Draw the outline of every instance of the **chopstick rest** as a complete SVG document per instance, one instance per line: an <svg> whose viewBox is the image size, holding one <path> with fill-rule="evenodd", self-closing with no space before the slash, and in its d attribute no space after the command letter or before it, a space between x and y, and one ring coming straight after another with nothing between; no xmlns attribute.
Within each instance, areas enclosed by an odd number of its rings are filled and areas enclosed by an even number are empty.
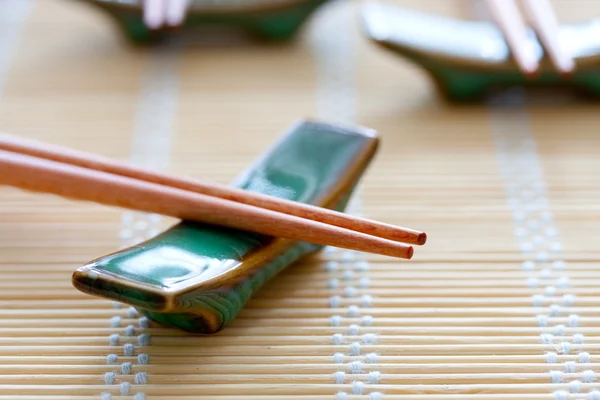
<svg viewBox="0 0 600 400"><path fill-rule="evenodd" d="M383 3L370 3L365 5L361 12L363 32L368 39L379 46L412 62L421 67L430 75L442 96L451 101L479 101L494 90L512 87L536 87L559 88L596 98L600 96L600 20L578 25L560 26L561 43L577 65L574 71L570 76L557 72L532 30L528 30L529 46L535 50L540 67L534 77L523 75L514 60L501 30L492 23L480 21L466 21L429 14Z"/></svg>
<svg viewBox="0 0 600 400"><path fill-rule="evenodd" d="M72 278L73 285L82 292L129 304L154 321L188 331L207 334L220 331L233 320L251 297L267 282L303 256L319 251L323 246L287 239L270 237L250 232L204 224L183 221L161 234L145 242L97 259L77 269ZM340 211L344 210L354 188L376 152L378 139L374 132L305 121L295 126L232 183L236 187L269 195Z"/></svg>
<svg viewBox="0 0 600 400"><path fill-rule="evenodd" d="M191 0L186 19L183 25L176 29L184 29L202 26L218 26L237 27L263 40L280 41L292 39L303 24L316 9L328 0L247 0L243 1L235 0ZM165 38L173 29L164 29L152 30L147 27L143 19L142 0L84 0L108 14L118 25L128 39L135 43L149 43Z"/></svg>

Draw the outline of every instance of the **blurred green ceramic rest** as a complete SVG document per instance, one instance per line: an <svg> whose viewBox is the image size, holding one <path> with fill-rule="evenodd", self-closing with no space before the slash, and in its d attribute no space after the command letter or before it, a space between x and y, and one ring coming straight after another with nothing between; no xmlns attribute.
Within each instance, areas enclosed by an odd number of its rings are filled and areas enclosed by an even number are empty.
<svg viewBox="0 0 600 400"><path fill-rule="evenodd" d="M177 29L182 29L207 25L227 26L240 28L262 39L271 40L286 40L292 38L299 30L302 25L315 10L328 0L192 0L184 26ZM147 28L143 21L142 8L142 0L82 0L98 7L108 13L118 24L126 36L135 43L147 43L166 37L169 33L169 29L162 29L154 31Z"/></svg>
<svg viewBox="0 0 600 400"><path fill-rule="evenodd" d="M567 89L596 98L600 97L600 19L584 24L560 27L560 41L574 58L577 68L572 77L562 77L554 71L534 33L530 32L531 45L536 49L542 68L537 77L528 78L521 74L511 57L510 51L500 30L493 23L482 21L463 21L424 13L387 4L369 3L362 9L362 24L364 32L371 41L415 63L429 73L444 97L454 101L467 101L480 100L491 91L511 87L542 87Z"/></svg>
<svg viewBox="0 0 600 400"><path fill-rule="evenodd" d="M73 285L83 292L128 304L137 308L149 318L162 324L200 333L214 333L222 329L232 321L248 301L263 285L301 257L320 250L321 246L205 224L183 221L165 232L143 243L97 259L77 269L73 276ZM308 121L304 121L297 124L235 181L234 185L244 189L286 199L342 211L345 207L353 190L378 148L378 139L374 131L363 129L352 129Z"/></svg>

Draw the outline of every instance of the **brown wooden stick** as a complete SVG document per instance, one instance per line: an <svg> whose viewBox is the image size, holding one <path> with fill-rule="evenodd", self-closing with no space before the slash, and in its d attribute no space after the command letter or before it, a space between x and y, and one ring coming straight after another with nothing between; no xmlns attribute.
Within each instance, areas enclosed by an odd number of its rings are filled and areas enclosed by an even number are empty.
<svg viewBox="0 0 600 400"><path fill-rule="evenodd" d="M561 47L558 41L559 25L558 21L551 4L548 0L523 0L523 5L532 26L536 31L541 43L548 54L555 68L560 73L565 74L569 74L575 69L575 64L573 60Z"/></svg>
<svg viewBox="0 0 600 400"><path fill-rule="evenodd" d="M10 185L31 191L49 193L73 199L92 201L103 204L175 217L186 220L210 223L254 232L267 235L375 253L389 256L411 259L413 252L413 247L388 240L305 219L231 201L113 174L34 157L8 151L0 150L0 184Z"/></svg>
<svg viewBox="0 0 600 400"><path fill-rule="evenodd" d="M187 178L172 176L144 169L96 155L48 144L4 134L0 134L0 149L42 158L132 178L216 197L320 222L395 241L418 245L424 245L428 237L425 233L409 229L403 228L318 207L243 190L213 183L206 183Z"/></svg>

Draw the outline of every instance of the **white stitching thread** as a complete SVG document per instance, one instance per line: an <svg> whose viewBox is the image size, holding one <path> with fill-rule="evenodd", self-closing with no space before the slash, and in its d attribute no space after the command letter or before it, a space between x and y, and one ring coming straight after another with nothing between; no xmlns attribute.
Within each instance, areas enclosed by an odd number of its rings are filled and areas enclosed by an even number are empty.
<svg viewBox="0 0 600 400"><path fill-rule="evenodd" d="M564 372L567 373L575 373L577 364L573 361L568 361L564 363Z"/></svg>
<svg viewBox="0 0 600 400"><path fill-rule="evenodd" d="M346 281L353 280L354 278L354 272L351 270L344 270L342 275L342 279Z"/></svg>
<svg viewBox="0 0 600 400"><path fill-rule="evenodd" d="M17 49L24 23L33 5L33 0L11 0L0 3L0 22L3 27L0 37L0 94L2 93L7 73L11 66L14 54Z"/></svg>
<svg viewBox="0 0 600 400"><path fill-rule="evenodd" d="M149 328L149 320L148 318L144 316L139 319L139 327L143 329L145 329Z"/></svg>
<svg viewBox="0 0 600 400"><path fill-rule="evenodd" d="M543 304L545 297L541 294L536 294L532 296L532 299L533 307L541 307Z"/></svg>
<svg viewBox="0 0 600 400"><path fill-rule="evenodd" d="M584 383L590 383L596 380L595 372L591 370L584 370L582 374L582 379Z"/></svg>
<svg viewBox="0 0 600 400"><path fill-rule="evenodd" d="M560 342L556 348L559 353L562 354L566 355L570 353L571 351L571 343L567 342Z"/></svg>
<svg viewBox="0 0 600 400"><path fill-rule="evenodd" d="M121 382L119 386L119 388L121 396L128 396L130 393L131 388L131 384L128 382Z"/></svg>
<svg viewBox="0 0 600 400"><path fill-rule="evenodd" d="M326 271L332 273L337 271L339 267L339 263L336 261L327 261L325 265L325 267ZM335 248L328 248L329 252L333 252L338 250Z"/></svg>
<svg viewBox="0 0 600 400"><path fill-rule="evenodd" d="M121 365L121 372L123 375L127 375L131 374L132 370L132 363L130 362L126 362Z"/></svg>
<svg viewBox="0 0 600 400"><path fill-rule="evenodd" d="M578 355L578 362L581 364L589 364L591 361L591 357L589 353L587 352L580 352Z"/></svg>
<svg viewBox="0 0 600 400"><path fill-rule="evenodd" d="M588 400L600 400L600 391L596 390L598 389L592 389L588 394L586 398Z"/></svg>
<svg viewBox="0 0 600 400"><path fill-rule="evenodd" d="M368 333L363 335L362 340L363 344L368 345L372 345L376 343L377 339L377 335L372 333Z"/></svg>
<svg viewBox="0 0 600 400"><path fill-rule="evenodd" d="M131 163L160 170L167 168L170 160L172 129L177 99L178 81L176 71L177 49L167 49L166 53L159 51L148 61L148 69L142 78L142 89L139 100L135 128L132 137L132 146ZM120 235L122 247L126 247L159 234L161 216L129 211L122 214L121 221L122 225ZM142 331L150 325L147 317L141 316L135 308L131 307L126 310L127 319L138 318L139 329L129 324L125 329L125 336L134 337L138 330ZM150 336L146 333L141 332L137 337L138 346L143 347L150 345ZM123 354L128 357L135 355L135 346L127 342L123 347ZM120 371L125 375L131 374L133 365L130 361L121 365ZM134 384L145 384L147 380L145 373L137 373L134 377ZM111 318L111 327L116 328L121 327L122 319L119 315ZM120 384L121 395L128 395L131 384L124 382ZM113 346L119 345L119 334L111 334L108 342ZM144 354L137 354L137 364L148 364L148 356ZM135 400L142 400L146 397L144 393L136 393ZM117 361L109 357L106 362L111 365ZM122 306L117 303L113 306L118 310Z"/></svg>
<svg viewBox="0 0 600 400"><path fill-rule="evenodd" d="M138 312L134 307L129 307L127 310L127 317L131 319L132 319L137 317L139 313Z"/></svg>
<svg viewBox="0 0 600 400"><path fill-rule="evenodd" d="M116 373L114 372L106 372L104 376L104 381L106 385L112 385L115 379L116 375Z"/></svg>
<svg viewBox="0 0 600 400"><path fill-rule="evenodd" d="M126 327L125 334L127 336L135 336L135 327L133 325L129 325Z"/></svg>
<svg viewBox="0 0 600 400"><path fill-rule="evenodd" d="M369 353L365 355L364 359L365 363L370 364L376 364L378 360L378 355L375 353Z"/></svg>
<svg viewBox="0 0 600 400"><path fill-rule="evenodd" d="M561 390L559 391L555 391L553 394L554 400L568 400L569 393L567 391Z"/></svg>
<svg viewBox="0 0 600 400"><path fill-rule="evenodd" d="M137 363L141 365L147 365L149 360L149 358L147 354L139 354L137 358Z"/></svg>
<svg viewBox="0 0 600 400"><path fill-rule="evenodd" d="M348 352L349 350L350 355L354 356L358 356L361 354L360 347L361 347L359 342L354 342L350 344L349 347Z"/></svg>
<svg viewBox="0 0 600 400"><path fill-rule="evenodd" d="M334 379L336 384L344 384L346 375L344 371L336 371L334 374Z"/></svg>
<svg viewBox="0 0 600 400"><path fill-rule="evenodd" d="M379 371L372 371L368 373L368 383L371 384L377 384L379 383L380 375L381 375Z"/></svg>
<svg viewBox="0 0 600 400"><path fill-rule="evenodd" d="M574 381L569 382L569 386L571 393L580 393L581 391L581 385L582 385L581 381L577 380L572 380Z"/></svg>
<svg viewBox="0 0 600 400"><path fill-rule="evenodd" d="M358 381L354 381L352 384L352 393L356 395L364 395L365 385L363 382Z"/></svg>
<svg viewBox="0 0 600 400"><path fill-rule="evenodd" d="M351 324L348 328L348 335L351 336L358 336L360 331L360 326L356 324Z"/></svg>
<svg viewBox="0 0 600 400"><path fill-rule="evenodd" d="M109 337L109 344L112 346L118 346L119 342L119 338L120 338L119 334L111 334Z"/></svg>
<svg viewBox="0 0 600 400"><path fill-rule="evenodd" d="M121 317L119 316L115 316L111 318L111 327L116 328L120 327L121 323Z"/></svg>
<svg viewBox="0 0 600 400"><path fill-rule="evenodd" d="M538 159L535 141L528 125L527 117L523 111L503 111L502 105L515 102L522 105L524 98L521 92L517 96L500 99L492 113L494 121L493 125L498 157L504 178L509 207L513 212L513 219L515 223L515 235L519 242L522 254L527 258L522 264L522 271L530 275L526 279L526 285L533 290L542 289L543 294L537 293L532 296L532 303L537 310L536 321L539 328L551 327L554 335L562 338L569 339L567 333L580 326L581 318L578 314L567 314L577 299L573 294L565 293L559 297L559 293L570 289L572 285L565 266L566 262L561 256L563 246L559 239L558 229L554 225L552 213L550 210L541 165ZM580 346L586 341L582 333L572 333L570 339L554 344L554 337L544 332L541 336L541 343L554 346L558 354L567 355L572 353L574 346ZM596 378L594 372L590 370L581 372L581 380L587 383ZM556 383L562 382L563 376L562 371L550 371L551 382ZM570 393L579 393L582 381L574 380L569 383ZM545 357L547 363L552 364L558 363L558 355L550 351ZM574 372L576 368L573 361L564 360L563 371ZM568 392L556 390L553 394L555 399L568 398ZM566 323L554 324L554 320L564 320L566 316ZM583 360L589 361L589 354L585 353ZM582 353L579 353L578 361L582 361Z"/></svg>
<svg viewBox="0 0 600 400"><path fill-rule="evenodd" d="M138 341L138 345L141 347L149 346L150 344L150 335L146 333L143 333L139 335L137 339Z"/></svg>
<svg viewBox="0 0 600 400"><path fill-rule="evenodd" d="M139 372L135 374L134 379L134 383L138 384L143 385L147 383L147 373L145 372Z"/></svg>
<svg viewBox="0 0 600 400"><path fill-rule="evenodd" d="M332 344L335 345L342 345L343 343L343 335L339 333L335 333L332 337Z"/></svg>
<svg viewBox="0 0 600 400"><path fill-rule="evenodd" d="M134 353L135 349L133 344L129 343L128 343L123 346L123 355L129 357L134 355Z"/></svg>
<svg viewBox="0 0 600 400"><path fill-rule="evenodd" d="M565 325L561 324L557 324L553 329L554 333L554 335L561 337L561 336L565 336L565 329L566 329Z"/></svg>
<svg viewBox="0 0 600 400"><path fill-rule="evenodd" d="M114 365L116 364L118 360L118 356L115 354L110 354L106 356L108 357L107 358L106 363L108 365Z"/></svg>
<svg viewBox="0 0 600 400"><path fill-rule="evenodd" d="M333 315L330 319L330 325L333 327L339 327L341 323L341 317L338 315Z"/></svg>
<svg viewBox="0 0 600 400"><path fill-rule="evenodd" d="M362 326L372 326L373 324L373 317L369 315L366 315L361 317L361 322Z"/></svg>
<svg viewBox="0 0 600 400"><path fill-rule="evenodd" d="M344 296L350 298L352 298L356 296L357 295L357 291L354 287L350 286L349 286L344 289Z"/></svg>
<svg viewBox="0 0 600 400"><path fill-rule="evenodd" d="M360 316L360 310L358 306L354 305L351 305L348 307L347 316L351 318L358 317Z"/></svg>
<svg viewBox="0 0 600 400"><path fill-rule="evenodd" d="M344 392L338 392L336 396L336 400L347 400L348 398L348 394Z"/></svg>
<svg viewBox="0 0 600 400"><path fill-rule="evenodd" d="M314 24L316 28L311 37L311 45L318 63L318 92L317 96L319 116L328 120L349 123L355 120L356 108L356 97L354 79L354 56L355 50L354 37L348 30L351 25L352 9L342 2L330 2L317 16ZM374 345L378 336L369 333L360 331L373 325L373 317L365 312L375 301L370 295L362 293L371 283L368 277L369 265L365 260L359 259L356 252L327 248L332 252L338 251L341 261L329 261L324 265L329 274L327 285L329 289L336 290L335 294L328 299L331 308L347 308L330 318L330 326L341 329L333 334L331 340L334 345L347 345L346 353L351 357L361 356L361 345ZM379 380L378 373L367 374L363 369L362 361L348 359L344 369L362 380L374 382ZM348 213L360 214L359 193L355 193L348 207ZM352 385L352 394L364 394L364 382L354 381ZM333 355L334 361L341 369L345 357L337 353ZM372 364L377 363L377 356L370 353L363 358ZM336 398L342 400L348 397L347 392L339 391ZM369 399L377 400L382 399L382 395L376 393ZM343 375L335 375L336 383L340 382Z"/></svg>
<svg viewBox="0 0 600 400"><path fill-rule="evenodd" d="M344 354L338 352L333 355L333 362L336 364L342 364L344 361Z"/></svg>
<svg viewBox="0 0 600 400"><path fill-rule="evenodd" d="M556 364L558 361L558 357L557 353L553 352L547 352L545 356L545 361L549 364Z"/></svg>
<svg viewBox="0 0 600 400"><path fill-rule="evenodd" d="M550 371L551 382L555 384L560 383L561 383L563 379L563 375L564 375L562 371Z"/></svg>
<svg viewBox="0 0 600 400"><path fill-rule="evenodd" d="M348 368L351 374L359 374L363 371L362 362L356 360L349 363L348 364Z"/></svg>

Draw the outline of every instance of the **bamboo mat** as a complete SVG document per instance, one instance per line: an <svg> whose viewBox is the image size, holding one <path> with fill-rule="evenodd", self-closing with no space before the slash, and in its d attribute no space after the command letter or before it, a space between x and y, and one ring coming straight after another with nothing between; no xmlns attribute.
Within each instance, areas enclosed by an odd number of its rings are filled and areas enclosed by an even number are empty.
<svg viewBox="0 0 600 400"><path fill-rule="evenodd" d="M305 116L359 124L378 129L384 142L354 201L351 212L427 231L430 239L410 262L330 249L291 268L261 291L229 328L214 337L197 337L157 326L125 306L83 295L71 287L70 275L81 263L156 234L174 220L0 188L0 400L326 399L599 399L600 309L599 285L600 195L597 108L583 104L532 105L528 97L516 92L482 106L452 107L441 103L422 72L365 42L356 28L356 3L335 2L317 13L295 43L261 47L233 38L221 41L195 40L166 49L148 50L127 47L105 17L76 1L43 0L0 0L0 130L103 154L162 170L228 183L296 119ZM451 16L473 12L465 2L405 1L399 3ZM555 2L562 17L575 19L600 14L598 1Z"/></svg>

